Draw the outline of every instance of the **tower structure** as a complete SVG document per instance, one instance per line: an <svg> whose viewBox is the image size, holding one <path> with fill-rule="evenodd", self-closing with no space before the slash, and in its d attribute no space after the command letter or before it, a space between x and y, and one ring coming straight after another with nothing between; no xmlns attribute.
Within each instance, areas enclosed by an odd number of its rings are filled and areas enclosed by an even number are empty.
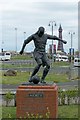
<svg viewBox="0 0 80 120"><path fill-rule="evenodd" d="M64 52L63 45L64 44L60 41L58 41L58 46L57 51L59 51ZM63 28L62 30L61 23L58 30L59 32L59 38L63 39L62 38L62 34Z"/></svg>

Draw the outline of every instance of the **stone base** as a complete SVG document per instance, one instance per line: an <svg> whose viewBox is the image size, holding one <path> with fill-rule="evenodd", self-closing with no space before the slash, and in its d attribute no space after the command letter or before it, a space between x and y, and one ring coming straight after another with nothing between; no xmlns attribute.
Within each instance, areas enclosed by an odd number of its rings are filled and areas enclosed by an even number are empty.
<svg viewBox="0 0 80 120"><path fill-rule="evenodd" d="M42 118L48 118L46 117L53 118L57 118L58 106L58 87L56 85L52 84L43 84L33 85L27 84L25 85L26 84L19 86L17 90L16 96L17 112L17 118L24 118L24 117L28 118L28 114L29 115L33 114L35 117L38 113L39 117L40 115L44 117Z"/></svg>

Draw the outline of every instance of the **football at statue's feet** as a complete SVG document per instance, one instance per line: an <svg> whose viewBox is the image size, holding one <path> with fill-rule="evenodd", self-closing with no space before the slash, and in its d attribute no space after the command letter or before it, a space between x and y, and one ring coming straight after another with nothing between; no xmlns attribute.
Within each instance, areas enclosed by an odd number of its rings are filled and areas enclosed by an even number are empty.
<svg viewBox="0 0 80 120"><path fill-rule="evenodd" d="M33 76L31 79L31 80L34 84L38 84L40 81L40 80L39 76Z"/></svg>

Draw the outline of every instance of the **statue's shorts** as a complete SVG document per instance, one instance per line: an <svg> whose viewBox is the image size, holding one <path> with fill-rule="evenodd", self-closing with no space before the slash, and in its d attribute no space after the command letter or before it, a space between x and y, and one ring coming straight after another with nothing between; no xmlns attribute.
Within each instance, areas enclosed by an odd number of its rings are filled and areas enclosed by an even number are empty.
<svg viewBox="0 0 80 120"><path fill-rule="evenodd" d="M48 58L45 52L34 51L34 53L33 54L36 61L38 65L42 65L43 67L46 66L50 66L50 63Z"/></svg>

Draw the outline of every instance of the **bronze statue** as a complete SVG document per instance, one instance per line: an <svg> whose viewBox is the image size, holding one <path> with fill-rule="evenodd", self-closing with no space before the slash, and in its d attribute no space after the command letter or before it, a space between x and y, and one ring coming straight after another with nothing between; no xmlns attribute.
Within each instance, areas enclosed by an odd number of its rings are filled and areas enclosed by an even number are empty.
<svg viewBox="0 0 80 120"><path fill-rule="evenodd" d="M30 36L25 40L24 41L22 48L20 52L20 54L22 54L26 45L27 44L33 40L34 42L35 47L34 52L33 54L35 59L37 63L37 65L34 69L31 76L30 77L29 82L32 82L31 78L36 75L36 74L39 70L42 64L43 68L44 66L43 74L40 81L42 83L47 83L43 80L45 80L45 78L49 71L50 67L50 63L48 57L47 58L45 50L47 39L49 39L58 40L64 43L65 45L67 42L61 39L56 36L48 35L49 34L44 34L45 30L44 27L39 27L38 31L34 34L33 34Z"/></svg>

